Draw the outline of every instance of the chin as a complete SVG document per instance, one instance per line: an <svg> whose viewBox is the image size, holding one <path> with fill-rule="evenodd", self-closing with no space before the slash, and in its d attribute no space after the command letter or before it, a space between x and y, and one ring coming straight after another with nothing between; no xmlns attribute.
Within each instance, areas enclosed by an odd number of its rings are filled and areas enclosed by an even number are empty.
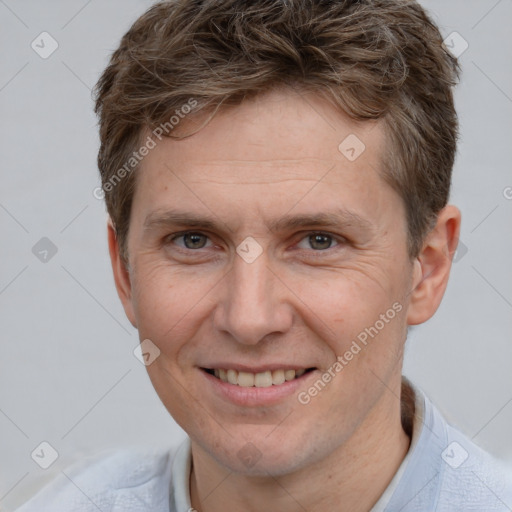
<svg viewBox="0 0 512 512"><path fill-rule="evenodd" d="M288 432L287 439L283 439L285 433L275 437L268 425L260 431L260 435L244 436L239 439L232 438L203 445L208 453L216 460L218 464L237 474L253 477L267 477L271 475L276 477L288 475L307 467L323 457L323 451L318 449L310 450L307 438L303 439ZM221 452L217 451L219 446L223 447ZM329 453L327 447L325 456Z"/></svg>

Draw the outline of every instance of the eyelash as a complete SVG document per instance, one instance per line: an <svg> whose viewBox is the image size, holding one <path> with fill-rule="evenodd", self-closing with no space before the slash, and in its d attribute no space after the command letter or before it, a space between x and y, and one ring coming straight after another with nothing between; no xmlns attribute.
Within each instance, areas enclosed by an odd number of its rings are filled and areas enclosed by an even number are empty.
<svg viewBox="0 0 512 512"><path fill-rule="evenodd" d="M316 235L326 236L336 243L335 246L324 249L317 250L311 249L311 252L318 253L325 253L340 246L348 243L348 240L343 237L339 237L327 232L317 231L313 231L305 233L298 243L307 238ZM187 235L199 235L204 236L211 241L207 235L199 231L186 231L167 236L164 241L166 245L174 241ZM180 251L191 253L195 252L200 253L202 249L206 249L209 247L205 247L197 249L189 249L185 247L178 246ZM301 251L306 249L297 249Z"/></svg>

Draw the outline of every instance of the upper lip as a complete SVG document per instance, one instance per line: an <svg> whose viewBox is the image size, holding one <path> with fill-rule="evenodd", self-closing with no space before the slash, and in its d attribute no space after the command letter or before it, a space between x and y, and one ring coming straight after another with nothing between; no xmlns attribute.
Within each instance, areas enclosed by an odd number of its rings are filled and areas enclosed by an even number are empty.
<svg viewBox="0 0 512 512"><path fill-rule="evenodd" d="M201 366L201 368L213 370L216 369L222 369L226 370L233 369L233 370L251 373L262 373L266 371L283 370L297 370L315 368L311 365L283 363L278 363L260 364L256 366L238 363L218 362L220 363L215 363Z"/></svg>

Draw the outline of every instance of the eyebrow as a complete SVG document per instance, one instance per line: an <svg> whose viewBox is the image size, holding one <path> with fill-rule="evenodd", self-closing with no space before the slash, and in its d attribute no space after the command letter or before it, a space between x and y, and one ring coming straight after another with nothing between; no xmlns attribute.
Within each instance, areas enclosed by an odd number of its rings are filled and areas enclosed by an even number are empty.
<svg viewBox="0 0 512 512"><path fill-rule="evenodd" d="M327 227L350 227L373 232L374 224L356 213L346 209L341 208L333 211L310 214L286 215L278 219L272 220L265 225L272 232L280 232L298 228L318 226ZM214 231L227 231L224 223L217 222L213 217L203 216L190 212L170 209L172 210L157 210L148 214L143 225L144 232L177 226L206 229Z"/></svg>

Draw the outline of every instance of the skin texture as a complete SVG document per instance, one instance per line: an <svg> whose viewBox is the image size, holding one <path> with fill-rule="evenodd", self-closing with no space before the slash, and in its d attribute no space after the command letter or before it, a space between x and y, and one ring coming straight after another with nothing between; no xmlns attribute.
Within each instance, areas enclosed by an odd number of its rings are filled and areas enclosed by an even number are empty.
<svg viewBox="0 0 512 512"><path fill-rule="evenodd" d="M124 267L112 224L108 226L109 246L117 290L130 322L139 330L140 340L150 339L162 352L147 369L151 380L165 407L192 439L193 466L191 482L192 506L200 512L231 510L260 511L345 510L353 512L369 510L388 485L407 452L410 440L401 427L399 402L403 351L408 325L423 323L434 314L444 294L460 228L460 211L451 205L443 209L419 256L411 261L407 254L407 229L402 199L381 179L380 156L386 139L380 122L356 123L317 96L280 89L218 113L207 126L191 137L180 141L165 139L143 159L133 203L128 240L129 266ZM235 365L317 368L303 377L296 392L270 405L237 405L219 394L200 368L224 367L229 363ZM306 406L297 401L298 392L307 391L350 347L354 340L398 302L401 309ZM341 208L352 213L337 225L316 225L271 229L266 224L290 216L331 212ZM144 227L146 221L171 208L210 218L218 227L153 224ZM355 134L367 147L357 159L351 162L337 148L349 134ZM254 238L264 251L250 264L235 251L248 236ZM259 459L249 466L239 452L250 449ZM200 238L171 237L186 230L198 234ZM319 240L309 235L323 233Z"/></svg>

